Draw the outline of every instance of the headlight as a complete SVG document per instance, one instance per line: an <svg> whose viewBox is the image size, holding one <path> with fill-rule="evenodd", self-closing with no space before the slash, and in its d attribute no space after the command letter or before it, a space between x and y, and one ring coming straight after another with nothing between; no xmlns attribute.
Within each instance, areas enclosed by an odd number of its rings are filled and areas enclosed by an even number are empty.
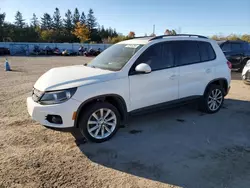
<svg viewBox="0 0 250 188"><path fill-rule="evenodd" d="M247 67L250 67L250 60L248 60L246 64Z"/></svg>
<svg viewBox="0 0 250 188"><path fill-rule="evenodd" d="M64 102L70 99L75 93L77 89L78 88L72 88L70 89L63 90L57 91L53 91L45 92L43 96L41 98L39 102L42 104L47 105L52 104L56 104Z"/></svg>

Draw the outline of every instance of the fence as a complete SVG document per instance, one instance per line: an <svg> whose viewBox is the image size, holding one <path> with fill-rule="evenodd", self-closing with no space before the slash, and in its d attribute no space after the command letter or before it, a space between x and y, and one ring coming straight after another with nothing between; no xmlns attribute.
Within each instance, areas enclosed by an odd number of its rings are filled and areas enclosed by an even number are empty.
<svg viewBox="0 0 250 188"><path fill-rule="evenodd" d="M82 45L84 48L91 49L89 48L96 49L96 51L99 47L102 51L104 50L110 46L112 45L110 44L99 44L73 43L31 43L13 42L0 42L0 47L4 47L9 49L10 51L10 55L30 55L31 52L33 52L35 46L39 46L40 49L44 49L47 45L48 46L52 49L54 48L58 48L61 50L66 50L64 49L75 51L73 52L78 52L78 50Z"/></svg>

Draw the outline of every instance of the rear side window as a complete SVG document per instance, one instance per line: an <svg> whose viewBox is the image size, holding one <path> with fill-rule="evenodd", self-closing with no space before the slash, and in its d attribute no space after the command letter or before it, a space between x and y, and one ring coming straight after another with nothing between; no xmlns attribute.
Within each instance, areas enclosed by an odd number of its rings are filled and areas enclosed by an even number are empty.
<svg viewBox="0 0 250 188"><path fill-rule="evenodd" d="M242 49L242 47L240 43L232 43L231 46L233 51L238 51Z"/></svg>
<svg viewBox="0 0 250 188"><path fill-rule="evenodd" d="M201 61L207 61L214 60L216 57L215 53L210 43L206 42L198 42L199 48L200 53Z"/></svg>
<svg viewBox="0 0 250 188"><path fill-rule="evenodd" d="M179 65L186 65L200 62L200 57L198 45L196 41L176 41L175 44L175 49L177 50L178 64Z"/></svg>
<svg viewBox="0 0 250 188"><path fill-rule="evenodd" d="M229 43L224 43L224 45L223 43L221 47L223 52L230 52L231 50L231 44Z"/></svg>
<svg viewBox="0 0 250 188"><path fill-rule="evenodd" d="M174 57L173 46L171 42L166 42L162 44L162 61L163 61L166 68L169 68L174 66Z"/></svg>

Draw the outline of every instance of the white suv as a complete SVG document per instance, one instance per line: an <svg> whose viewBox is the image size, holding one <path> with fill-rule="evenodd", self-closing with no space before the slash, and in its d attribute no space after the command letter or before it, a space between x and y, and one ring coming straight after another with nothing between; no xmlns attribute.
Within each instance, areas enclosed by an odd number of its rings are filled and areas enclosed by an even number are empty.
<svg viewBox="0 0 250 188"><path fill-rule="evenodd" d="M77 127L86 139L96 142L102 142L107 140L115 134L120 125L125 123L129 114L140 111L171 104L175 104L197 99L199 103L200 109L208 113L215 113L220 109L223 103L224 97L229 92L231 77L231 65L225 57L222 51L216 42L205 37L196 35L179 35L175 36L163 35L164 36L137 38L121 42L110 47L86 65L71 66L58 68L53 68L40 77L34 86L32 97L27 98L27 103L28 111L33 119L48 127L64 128L69 127Z"/></svg>
<svg viewBox="0 0 250 188"><path fill-rule="evenodd" d="M248 60L242 72L242 78L245 84L246 84L250 85L250 60Z"/></svg>

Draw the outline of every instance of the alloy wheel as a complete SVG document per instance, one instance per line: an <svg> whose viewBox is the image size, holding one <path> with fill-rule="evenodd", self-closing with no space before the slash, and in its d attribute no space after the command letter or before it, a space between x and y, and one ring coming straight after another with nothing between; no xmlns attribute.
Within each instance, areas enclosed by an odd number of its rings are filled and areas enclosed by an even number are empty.
<svg viewBox="0 0 250 188"><path fill-rule="evenodd" d="M93 138L98 139L103 139L107 137L112 134L115 129L117 125L117 118L115 113L111 110L107 108L102 108L100 109L99 109L93 113L91 115L88 120L87 125L87 130L88 132Z"/></svg>
<svg viewBox="0 0 250 188"><path fill-rule="evenodd" d="M219 109L222 104L223 100L223 95L221 90L219 89L214 89L214 91L213 89L208 97L208 106L211 111L215 111Z"/></svg>

